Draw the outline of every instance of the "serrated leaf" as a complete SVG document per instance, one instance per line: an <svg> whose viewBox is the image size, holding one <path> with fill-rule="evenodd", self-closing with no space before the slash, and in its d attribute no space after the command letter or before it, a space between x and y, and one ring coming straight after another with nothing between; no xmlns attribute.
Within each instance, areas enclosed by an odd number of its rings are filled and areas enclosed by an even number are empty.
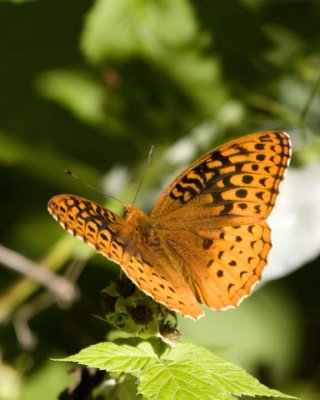
<svg viewBox="0 0 320 400"><path fill-rule="evenodd" d="M146 341L131 338L126 340L126 344L120 341L117 343L105 342L94 345L82 350L78 354L65 358L59 361L74 361L88 366L119 373L126 372L139 378L138 392L149 400L178 400L182 399L195 400L224 400L229 399L233 396L260 396L290 398L296 398L264 386L256 379L239 367L218 357L206 349L189 343L178 342L174 348L167 348L159 358L161 351L158 340Z"/></svg>
<svg viewBox="0 0 320 400"><path fill-rule="evenodd" d="M187 363L179 363L171 362L167 363L155 364L141 372L138 392L142 394L146 399L151 400L224 400L227 394L219 384L207 373L203 369L196 366L192 366Z"/></svg>
<svg viewBox="0 0 320 400"><path fill-rule="evenodd" d="M127 345L126 344L120 345L110 342L103 342L87 347L76 354L59 360L57 361L71 361L91 367L92 367L119 373L123 372L135 374L158 361L158 357L154 351L152 345L146 341L140 341L137 346Z"/></svg>
<svg viewBox="0 0 320 400"><path fill-rule="evenodd" d="M284 394L276 390L269 388L262 384L255 378L239 367L218 357L206 349L190 343L178 342L176 347L170 349L162 356L162 360L166 360L169 362L173 362L191 366L196 366L202 369L201 373L204 371L209 374L214 381L219 382L222 387L224 387L227 392L234 395L260 396L290 398L295 398L295 397Z"/></svg>

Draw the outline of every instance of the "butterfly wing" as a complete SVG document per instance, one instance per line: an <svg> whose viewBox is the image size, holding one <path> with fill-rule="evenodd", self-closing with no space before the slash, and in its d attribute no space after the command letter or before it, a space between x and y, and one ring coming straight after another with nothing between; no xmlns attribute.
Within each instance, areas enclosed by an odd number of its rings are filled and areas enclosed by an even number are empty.
<svg viewBox="0 0 320 400"><path fill-rule="evenodd" d="M124 219L120 218L110 211L96 203L80 197L66 194L53 197L48 204L48 209L50 213L62 226L67 231L90 245L98 252L120 265L124 273L145 293L172 310L179 311L184 315L197 319L201 316L203 312L187 282L181 278L178 271L170 265L170 260L164 257L160 247L152 248L145 243L137 233L134 224L130 224Z"/></svg>
<svg viewBox="0 0 320 400"><path fill-rule="evenodd" d="M162 247L170 254L174 264L180 271L181 275L188 283L199 302L215 309L223 309L229 306L235 306L250 293L255 283L259 281L271 247L270 229L265 221L273 208L280 184L289 162L291 153L290 140L286 133L278 132L262 132L237 139L215 149L194 163L175 180L162 194L155 206L151 215L158 220L159 229L164 230Z"/></svg>
<svg viewBox="0 0 320 400"><path fill-rule="evenodd" d="M119 264L123 259L127 243L131 233L132 228L128 225L124 219L120 218L110 211L93 202L78 196L72 195L64 194L55 196L51 198L48 204L48 211L60 224L63 228L73 235L79 238L93 247L96 251L100 252L110 259Z"/></svg>
<svg viewBox="0 0 320 400"><path fill-rule="evenodd" d="M182 275L192 289L198 302L214 309L218 310L239 305L240 301L250 293L256 283L260 280L262 271L266 263L268 253L271 247L270 230L265 221L253 225L229 226L210 231L204 229L197 231L192 230L182 232L178 235L173 232L168 235L165 245L170 251L175 260L175 265L178 265Z"/></svg>
<svg viewBox="0 0 320 400"><path fill-rule="evenodd" d="M220 226L255 223L266 219L273 208L281 180L290 160L291 150L289 136L283 132L262 132L242 137L227 143L213 150L194 163L186 170L179 175L164 191L155 205L151 215L168 224L179 224L184 228L193 227L197 224L216 228Z"/></svg>
<svg viewBox="0 0 320 400"><path fill-rule="evenodd" d="M121 267L130 279L145 293L150 296L156 301L164 305L171 310L180 312L183 316L195 319L199 319L204 313L198 303L194 292L188 283L181 275L177 265L172 263L170 259L165 256L162 248L152 248L146 244L141 244L135 255L126 263L121 264Z"/></svg>

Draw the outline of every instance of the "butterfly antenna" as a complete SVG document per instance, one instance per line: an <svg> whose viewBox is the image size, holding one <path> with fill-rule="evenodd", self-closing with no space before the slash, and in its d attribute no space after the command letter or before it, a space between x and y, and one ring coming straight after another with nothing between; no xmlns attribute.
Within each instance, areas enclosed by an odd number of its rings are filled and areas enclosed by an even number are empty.
<svg viewBox="0 0 320 400"><path fill-rule="evenodd" d="M147 171L150 163L151 156L154 150L154 145L151 145L149 151L147 163L146 163L144 171L139 183L134 197L133 204L135 204L137 197L141 187Z"/></svg>
<svg viewBox="0 0 320 400"><path fill-rule="evenodd" d="M67 169L66 168L64 172L68 175L71 176L86 186L98 193L101 194L106 197L117 201L123 205L124 207L124 203L120 200L117 198L103 192L94 187L82 179L77 175L72 172L71 170Z"/></svg>

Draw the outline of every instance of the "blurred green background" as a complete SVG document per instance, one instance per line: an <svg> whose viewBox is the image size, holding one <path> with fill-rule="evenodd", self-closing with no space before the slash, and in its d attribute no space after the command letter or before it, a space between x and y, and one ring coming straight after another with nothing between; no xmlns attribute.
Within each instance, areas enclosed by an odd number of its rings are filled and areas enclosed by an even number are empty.
<svg viewBox="0 0 320 400"><path fill-rule="evenodd" d="M148 212L162 189L189 162L218 144L246 133L272 129L289 131L294 143L293 165L298 168L320 163L320 98L319 91L320 51L320 1L278 0L67 0L1 1L0 6L0 136L1 244L61 275L68 273L87 262L78 282L81 298L69 307L58 302L38 284L33 284L17 273L1 265L0 294L0 400L55 398L74 379L67 374L68 366L50 361L50 357L67 355L87 345L103 340L107 327L93 315L100 315L99 291L118 276L118 268L66 235L47 213L46 204L51 196L64 192L78 194L107 205L117 212L121 212L119 205L64 175L64 169L69 168L92 185L125 202L132 201L146 162L150 145L155 145L155 150L136 204ZM198 322L181 321L182 332L191 340L203 345L246 368L264 383L307 400L320 398L320 258L278 281L269 283L243 303L239 309L222 313L207 311L206 318ZM0 264L6 264L4 254L0 248Z"/></svg>

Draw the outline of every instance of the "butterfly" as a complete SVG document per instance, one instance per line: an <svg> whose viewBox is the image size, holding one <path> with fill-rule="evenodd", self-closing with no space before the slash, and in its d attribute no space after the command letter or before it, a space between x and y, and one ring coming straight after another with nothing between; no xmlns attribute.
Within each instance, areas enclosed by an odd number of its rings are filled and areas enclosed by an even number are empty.
<svg viewBox="0 0 320 400"><path fill-rule="evenodd" d="M279 191L279 185L290 162L291 146L288 133L267 131L249 135L233 140L214 149L193 163L172 182L162 193L153 208L151 214L147 215L134 205L129 204L124 207L124 217L120 218L111 211L92 201L73 195L65 194L54 196L48 203L48 211L67 231L91 245L95 250L116 263L139 289L171 310L180 312L183 316L198 319L204 314L200 304L219 310L238 306L241 300L249 295L255 285L259 281L271 247L270 230L266 220L272 210Z"/></svg>

